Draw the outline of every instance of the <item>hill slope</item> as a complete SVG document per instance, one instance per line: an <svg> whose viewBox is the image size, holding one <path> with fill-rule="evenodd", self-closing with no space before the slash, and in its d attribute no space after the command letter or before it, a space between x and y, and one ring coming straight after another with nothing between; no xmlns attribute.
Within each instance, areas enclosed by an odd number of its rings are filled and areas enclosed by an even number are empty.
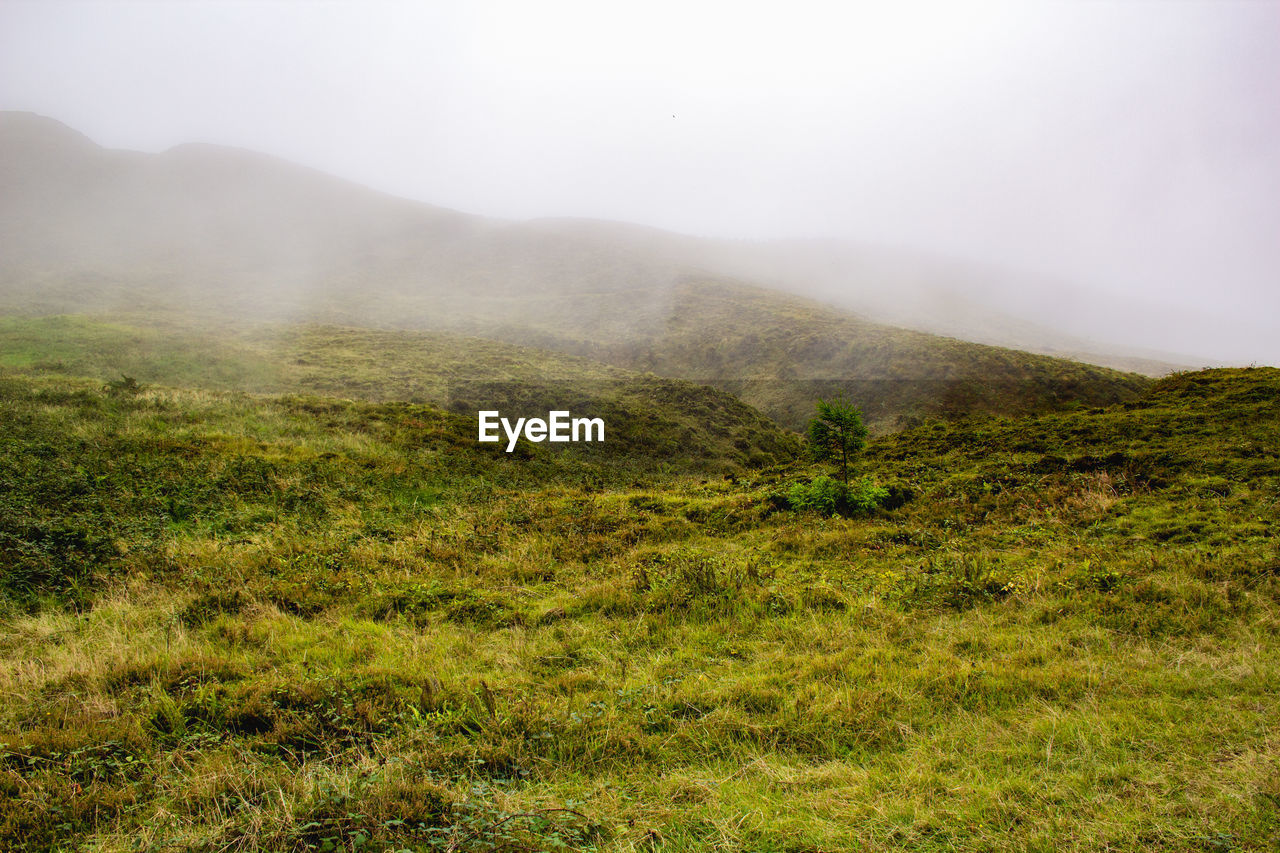
<svg viewBox="0 0 1280 853"><path fill-rule="evenodd" d="M1118 373L877 326L854 315L717 276L707 246L694 239L628 226L567 221L497 222L396 199L264 156L208 146L183 146L158 155L107 151L51 120L11 113L0 115L0 308L37 314L126 310L164 316L314 322L452 331L606 358L623 366L648 365L668 376L714 381L794 427L816 390L857 382L856 395L881 429L894 426L898 418L970 407L998 409L1015 399L1019 410L1052 407L1066 402L1105 403L1133 393L1143 380ZM973 394L982 382L1006 383L1012 376L1022 386L1018 393ZM819 387L790 386L794 376L824 380ZM743 363L732 358L710 363L717 353L742 353ZM767 353L756 346L762 334L769 339Z"/></svg>
<svg viewBox="0 0 1280 853"><path fill-rule="evenodd" d="M736 398L706 386L613 368L578 358L486 340L439 333L401 332L313 326L261 326L250 329L169 327L74 317L0 318L0 366L44 376L51 382L97 380L89 387L119 386L123 376L141 384L266 394L323 395L380 403L407 402L448 409L452 443L475 442L478 410L496 410L513 422L518 417L546 417L550 410L568 410L573 417L602 418L606 426L605 444L560 445L519 443L514 455L568 455L560 464L586 466L583 477L591 477L594 464L620 465L637 471L658 468L715 473L790 461L799 451L798 439Z"/></svg>
<svg viewBox="0 0 1280 853"><path fill-rule="evenodd" d="M814 401L842 392L860 405L871 430L883 433L928 416L952 417L973 412L1029 413L1079 404L1100 405L1133 399L1149 384L1147 379L1133 374L875 324L806 300L734 283L702 280L679 285L673 292L671 313L661 333L649 340L582 347L581 352L607 362L668 375L679 375L731 391L787 426L801 430L813 413Z"/></svg>
<svg viewBox="0 0 1280 853"><path fill-rule="evenodd" d="M1146 323L1160 329L1194 329L1196 318L1172 305L1144 305L1101 290L958 259L871 244L815 239L722 245L716 250L708 267L785 292L808 296L887 324L1156 376L1205 364L1205 357L1155 350L1135 344L1135 330ZM1189 334L1187 345L1194 346L1195 337Z"/></svg>
<svg viewBox="0 0 1280 853"><path fill-rule="evenodd" d="M5 564L0 673L0 847L20 849L345 849L850 850L1274 850L1279 839L1280 555L1273 516L1280 483L1280 371L1259 369L1175 375L1134 403L1093 411L929 424L871 442L858 471L912 499L894 509L845 519L790 512L776 499L789 481L822 469L709 482L598 465L593 483L563 457L508 458L477 447L446 412L407 405L277 400L173 390L121 397L64 378L13 376L0 383L0 548Z"/></svg>

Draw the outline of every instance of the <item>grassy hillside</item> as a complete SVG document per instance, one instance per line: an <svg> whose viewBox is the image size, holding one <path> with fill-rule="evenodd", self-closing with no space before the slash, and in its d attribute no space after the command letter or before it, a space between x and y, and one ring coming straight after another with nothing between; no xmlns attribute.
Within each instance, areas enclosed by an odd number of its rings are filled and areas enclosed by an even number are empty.
<svg viewBox="0 0 1280 853"><path fill-rule="evenodd" d="M1030 413L1080 405L1102 405L1135 399L1151 380L1135 374L870 323L809 301L735 283L696 281L677 288L663 331L650 341L627 341L581 348L581 352L612 363L712 384L734 393L786 426L802 430L816 400L842 392L860 405L872 431L886 432L929 416L953 417L970 413Z"/></svg>
<svg viewBox="0 0 1280 853"><path fill-rule="evenodd" d="M311 392L369 400L447 403L453 387L481 381L518 384L570 381L579 386L624 382L637 376L633 372L558 353L456 334L367 329L304 324L197 323L179 316L166 321L136 314L96 316L77 315L0 317L0 366L28 369L49 374L92 377L105 381L126 374L145 382L261 393Z"/></svg>
<svg viewBox="0 0 1280 853"><path fill-rule="evenodd" d="M0 311L31 316L86 312L117 312L212 324L295 323L442 331L572 353L729 389L787 426L800 427L814 397L842 388L864 406L875 429L888 430L919 416L972 411L1038 411L1079 403L1092 406L1131 398L1148 380L1129 374L870 323L851 313L748 284L752 264L730 264L698 240L634 226L576 221L497 222L394 198L261 155L207 146L183 146L161 154L108 151L51 120L3 112L0 128ZM843 283L849 288L879 291L888 285L872 276ZM728 264L735 275L716 274Z"/></svg>
<svg viewBox="0 0 1280 853"><path fill-rule="evenodd" d="M1272 850L1280 841L1280 710L1280 547L1274 525L1280 490L1280 370L1257 369L1175 375L1128 405L1031 417L933 422L872 442L856 473L894 488L896 507L848 518L791 512L782 493L822 469L743 473L727 479L662 475L640 458L612 462L536 452L515 459L477 447L455 415L424 406L165 390L134 395L48 374L12 370L0 386L0 546L6 565L0 671L0 849L399 850Z"/></svg>
<svg viewBox="0 0 1280 853"><path fill-rule="evenodd" d="M708 387L622 370L580 358L483 339L440 333L402 332L316 326L192 326L140 320L61 316L33 318L0 318L0 365L50 376L92 377L104 383L128 377L140 383L274 394L322 394L367 401L429 403L461 416L456 429L474 439L478 410L498 410L506 417L546 417L549 410L567 410L575 417L602 417L608 430L606 446L589 449L593 457L643 458L650 464L665 462L678 469L693 466L709 471L747 464L759 467L792 459L799 448L795 438L732 396Z"/></svg>
<svg viewBox="0 0 1280 853"><path fill-rule="evenodd" d="M974 412L1030 412L1135 399L1150 380L1101 368L879 326L829 312L803 300L787 300L743 286L707 285L682 291L665 335L653 344L573 345L551 340L580 356L453 334L283 324L256 326L223 322L198 326L180 318L165 322L137 315L26 317L0 317L0 366L27 368L53 374L91 376L106 381L126 374L144 382L268 393L307 392L365 399L430 402L458 412L515 405L525 416L576 401L581 408L638 380L635 370L690 378L736 395L792 429L803 430L817 400L842 392L860 405L873 432L887 432L927 416L955 417ZM674 389L682 383L648 381L649 385Z"/></svg>

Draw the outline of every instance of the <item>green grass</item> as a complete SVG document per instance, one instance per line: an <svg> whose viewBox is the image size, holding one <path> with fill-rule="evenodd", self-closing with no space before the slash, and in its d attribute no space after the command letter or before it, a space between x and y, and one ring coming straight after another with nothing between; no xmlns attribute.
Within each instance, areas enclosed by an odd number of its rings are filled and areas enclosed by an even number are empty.
<svg viewBox="0 0 1280 853"><path fill-rule="evenodd" d="M123 373L147 382L277 393L293 391L376 400L405 400L446 405L469 402L467 391L477 386L586 388L618 384L643 373L709 385L734 395L788 429L803 432L815 400L843 393L858 401L871 432L881 434L934 417L952 418L977 413L1027 414L1132 401L1152 383L1141 375L870 323L813 302L743 285L698 281L675 287L661 317L639 329L616 329L617 317L595 330L536 322L538 300L529 296L528 325L476 320L465 325L470 334L225 320L216 310L199 319L177 309L113 315L11 316L0 318L0 365L111 379ZM576 307L591 316L628 317L626 304L610 307L616 294L598 293L575 298ZM558 302L554 317L574 314ZM403 316L418 316L422 310L406 308ZM404 325L391 316L380 323Z"/></svg>
<svg viewBox="0 0 1280 853"><path fill-rule="evenodd" d="M642 444L610 456L491 452L472 441L473 419L425 405L152 388L133 394L29 366L0 382L0 551L6 564L0 658L0 850L402 850L1272 850L1280 840L1280 642L1280 547L1274 531L1280 488L1280 370L1258 369L1175 375L1129 405L1028 417L934 422L873 440L850 476L867 477L910 501L850 518L791 513L781 498L791 483L825 469L744 467L712 476L695 455L665 474Z"/></svg>
<svg viewBox="0 0 1280 853"><path fill-rule="evenodd" d="M25 369L46 374L114 379L125 373L147 383L264 393L309 392L357 399L449 403L452 386L480 381L521 383L571 380L578 386L622 381L635 376L626 371L544 351L461 336L312 325L271 325L252 327L227 323L198 324L177 314L167 322L154 317L61 315L37 317L0 316L0 366Z"/></svg>
<svg viewBox="0 0 1280 853"><path fill-rule="evenodd" d="M765 465L789 460L798 452L797 439L727 393L687 382L644 375L562 354L459 335L322 326L193 326L179 319L57 317L0 317L0 365L48 377L92 377L106 384L129 377L143 384L269 394L324 395L358 401L428 403L469 419L470 427L454 423L455 443L473 439L478 409L497 409L506 417L545 417L551 409L567 409L576 417L600 417L606 422L607 445L591 449L591 457L645 457L647 469L661 468L657 460L669 460L670 470L696 469L716 473L746 464ZM523 442L518 453L530 452Z"/></svg>
<svg viewBox="0 0 1280 853"><path fill-rule="evenodd" d="M934 417L954 418L983 413L1028 414L1134 401L1152 382L1144 376L867 323L805 301L744 287L707 283L678 289L670 319L655 339L635 340L621 334L592 342L511 328L480 330L490 338L435 332L308 325L195 322L184 314L79 316L0 316L0 365L56 375L91 376L107 381L126 374L146 383L270 393L307 393L368 400L428 402L458 411L474 410L476 397L546 410L546 401L606 396L648 374L679 379L662 385L673 390L685 380L713 386L748 403L785 428L803 432L817 399L847 394L857 401L872 432L882 434ZM505 344L491 337L526 340L539 346Z"/></svg>

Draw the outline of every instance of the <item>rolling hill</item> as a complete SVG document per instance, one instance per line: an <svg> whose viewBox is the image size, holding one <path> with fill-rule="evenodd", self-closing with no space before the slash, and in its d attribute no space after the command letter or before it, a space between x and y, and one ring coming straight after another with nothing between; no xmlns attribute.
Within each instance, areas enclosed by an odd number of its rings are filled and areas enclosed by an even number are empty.
<svg viewBox="0 0 1280 853"><path fill-rule="evenodd" d="M816 395L844 389L864 407L874 428L884 431L923 416L974 411L1030 411L1132 398L1147 382L1130 374L876 324L844 310L754 285L725 270L707 242L633 226L573 221L500 222L398 199L262 155L201 145L184 145L158 155L106 150L57 122L28 114L0 114L0 308L11 314L119 313L190 323L309 323L450 332L586 356L609 364L703 382L731 391L787 426L800 426Z"/></svg>
<svg viewBox="0 0 1280 853"><path fill-rule="evenodd" d="M927 417L951 417L977 412L1026 413L1082 404L1101 405L1132 399L1149 383L1143 376L872 323L807 300L733 282L694 280L673 288L671 314L661 333L650 339L583 347L582 352L600 360L666 375L678 375L733 392L787 426L801 430L813 411L813 400L843 393L858 403L871 430L885 433Z"/></svg>

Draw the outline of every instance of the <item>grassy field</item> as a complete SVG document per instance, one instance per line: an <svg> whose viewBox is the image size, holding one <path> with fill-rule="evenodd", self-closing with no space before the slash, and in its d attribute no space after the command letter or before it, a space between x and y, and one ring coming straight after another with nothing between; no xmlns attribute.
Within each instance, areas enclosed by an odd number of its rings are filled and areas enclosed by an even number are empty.
<svg viewBox="0 0 1280 853"><path fill-rule="evenodd" d="M871 442L855 473L891 488L892 506L848 518L791 511L786 488L816 475L773 433L683 436L698 408L668 386L635 391L668 427L672 446L623 443L609 453L528 451L509 455L474 443L474 417L379 397L259 396L207 387L212 357L191 367L192 387L135 387L114 377L119 361L88 370L73 339L61 354L25 352L9 337L0 384L0 601L0 850L834 851L839 850L1274 850L1280 841L1280 545L1280 371L1267 368L1174 375L1127 404L1022 418L930 422ZM734 440L746 442L732 461L718 456Z"/></svg>

